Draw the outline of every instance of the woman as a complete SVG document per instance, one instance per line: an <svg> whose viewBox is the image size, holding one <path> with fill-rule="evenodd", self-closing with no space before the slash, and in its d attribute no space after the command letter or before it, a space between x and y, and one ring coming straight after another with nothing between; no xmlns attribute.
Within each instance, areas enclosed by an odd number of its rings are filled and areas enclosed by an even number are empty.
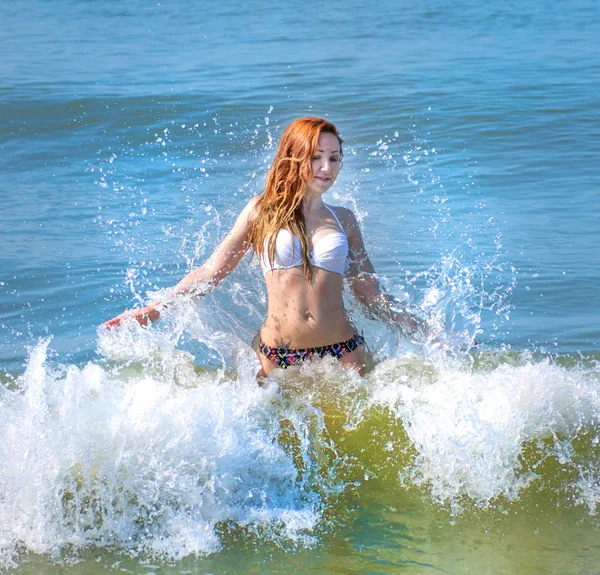
<svg viewBox="0 0 600 575"><path fill-rule="evenodd" d="M323 196L335 182L343 161L342 139L336 127L325 119L305 116L294 121L285 129L267 177L264 193L250 200L225 238L205 263L185 276L169 295L189 294L200 296L216 285L236 267L251 246L256 254L264 274L268 296L268 313L258 337L257 354L262 368L258 376L264 376L277 367L284 368L316 357L333 356L346 368L352 368L364 375L366 351L363 337L357 334L349 321L343 303L343 278L347 278L351 290L369 313L394 324L405 333L415 334L425 326L415 315L397 309L395 300L382 292L374 274L374 269L366 253L358 223L352 211L342 207L329 206L323 202ZM129 315L143 325L158 320L163 303L155 301L145 307L124 313L104 324L108 328L116 327Z"/></svg>

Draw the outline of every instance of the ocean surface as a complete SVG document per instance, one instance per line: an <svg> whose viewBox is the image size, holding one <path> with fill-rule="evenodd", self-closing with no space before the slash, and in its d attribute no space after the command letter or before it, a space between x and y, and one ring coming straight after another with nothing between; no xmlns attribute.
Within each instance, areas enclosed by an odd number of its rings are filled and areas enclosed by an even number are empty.
<svg viewBox="0 0 600 575"><path fill-rule="evenodd" d="M495 573L540 574L598 573L600 561L600 134L600 5L594 0L559 2L446 0L319 3L131 1L0 1L0 572L21 575L268 573ZM131 324L107 334L99 324L170 286L211 253L249 198L260 192L279 136L288 122L304 114L328 117L344 137L345 167L326 201L355 209L373 262L387 291L428 313L437 341L411 343L366 316L348 293L346 305L374 355L365 379L328 361L274 375L264 387L256 386L257 361L249 345L265 314L266 296L255 258L248 257L213 293L195 302L182 301L149 330Z"/></svg>

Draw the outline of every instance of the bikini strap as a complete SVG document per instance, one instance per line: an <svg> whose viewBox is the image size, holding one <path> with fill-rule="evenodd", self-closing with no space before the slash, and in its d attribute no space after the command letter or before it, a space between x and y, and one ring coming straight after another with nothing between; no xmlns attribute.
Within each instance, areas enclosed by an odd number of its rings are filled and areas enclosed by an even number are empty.
<svg viewBox="0 0 600 575"><path fill-rule="evenodd" d="M346 235L345 229L344 228L339 219L332 208L323 202L323 204L330 212L337 223L341 231Z"/></svg>

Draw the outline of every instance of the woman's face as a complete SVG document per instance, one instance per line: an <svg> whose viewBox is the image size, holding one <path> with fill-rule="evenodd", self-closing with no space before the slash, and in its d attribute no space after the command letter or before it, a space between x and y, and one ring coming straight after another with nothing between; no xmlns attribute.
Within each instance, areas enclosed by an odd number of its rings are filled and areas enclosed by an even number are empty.
<svg viewBox="0 0 600 575"><path fill-rule="evenodd" d="M313 177L307 184L307 192L322 194L326 192L334 183L338 175L341 165L341 151L340 144L337 137L331 133L325 132L319 136L317 152L313 155L312 164Z"/></svg>

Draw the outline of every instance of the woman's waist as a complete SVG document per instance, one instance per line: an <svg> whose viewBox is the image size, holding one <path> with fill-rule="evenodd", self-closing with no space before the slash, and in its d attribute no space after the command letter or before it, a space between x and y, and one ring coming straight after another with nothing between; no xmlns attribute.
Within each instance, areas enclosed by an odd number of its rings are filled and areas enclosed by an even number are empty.
<svg viewBox="0 0 600 575"><path fill-rule="evenodd" d="M351 339L355 334L355 330L344 313L339 317L324 317L292 321L288 318L281 318L267 317L260 332L260 338L263 343L271 347L288 347L292 349L302 349L334 344Z"/></svg>

